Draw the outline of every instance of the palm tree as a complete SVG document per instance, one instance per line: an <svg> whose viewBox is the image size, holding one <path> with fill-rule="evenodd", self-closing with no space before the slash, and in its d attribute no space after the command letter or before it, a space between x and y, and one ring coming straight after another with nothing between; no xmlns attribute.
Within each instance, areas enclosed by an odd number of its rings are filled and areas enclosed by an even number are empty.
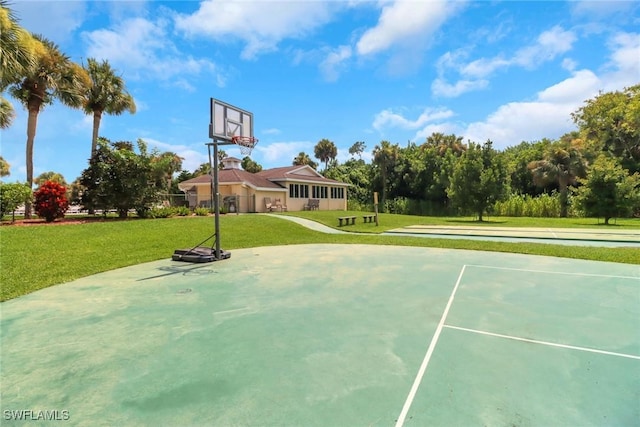
<svg viewBox="0 0 640 427"><path fill-rule="evenodd" d="M383 140L380 144L375 146L373 152L373 163L378 166L380 173L382 184L382 190L381 205L383 211L387 195L387 182L388 170L395 162L398 156L398 145L392 145L389 141Z"/></svg>
<svg viewBox="0 0 640 427"><path fill-rule="evenodd" d="M73 62L52 42L41 36L33 36L39 43L39 47L36 51L36 65L27 68L20 82L12 84L10 88L11 94L23 104L28 111L26 151L26 172L27 184L30 188L33 183L33 148L36 132L38 115L44 106L51 103L56 99L68 106L78 108L82 106L82 89L88 85L89 77L81 67ZM29 202L25 207L25 218L31 218L31 206Z"/></svg>
<svg viewBox="0 0 640 427"><path fill-rule="evenodd" d="M0 157L0 177L2 177L10 175L10 165L1 155Z"/></svg>
<svg viewBox="0 0 640 427"><path fill-rule="evenodd" d="M435 132L426 139L425 145L428 147L436 147L439 156L443 156L449 148L456 157L460 157L467 148L463 142L463 137L459 137L454 134L447 135L437 132Z"/></svg>
<svg viewBox="0 0 640 427"><path fill-rule="evenodd" d="M53 171L50 171L39 174L34 180L34 184L40 186L47 181L52 181L66 187L68 185L62 174Z"/></svg>
<svg viewBox="0 0 640 427"><path fill-rule="evenodd" d="M172 152L165 152L153 157L152 161L155 163L155 168L161 176L161 179L167 184L167 191L170 191L172 184L172 179L174 174L182 169L182 164L183 158Z"/></svg>
<svg viewBox="0 0 640 427"><path fill-rule="evenodd" d="M576 184L577 178L586 176L586 162L583 157L579 139L572 141L563 141L554 143L545 150L544 159L532 162L527 166L532 173L534 182L537 185L543 187L551 183L556 184L560 193L561 217L567 217L568 209L568 189L569 185Z"/></svg>
<svg viewBox="0 0 640 427"><path fill-rule="evenodd" d="M4 0L0 0L0 68L2 71L0 74L0 92L4 91L9 85L16 83L20 80L26 69L35 64L35 52L36 42L29 33L18 25L18 21L12 10L8 8L9 3ZM0 129L4 129L9 127L15 117L15 113L13 107L9 101L0 95Z"/></svg>
<svg viewBox="0 0 640 427"><path fill-rule="evenodd" d="M93 114L93 126L91 156L96 150L100 124L103 113L115 115L119 115L128 110L133 115L136 111L136 106L133 98L126 90L124 81L121 77L116 75L106 59L100 63L93 58L89 58L85 69L89 76L91 81L84 94L83 108L86 114Z"/></svg>
<svg viewBox="0 0 640 427"><path fill-rule="evenodd" d="M312 160L309 155L304 152L300 152L293 160L292 165L308 165L314 169L318 167L317 163Z"/></svg>
<svg viewBox="0 0 640 427"><path fill-rule="evenodd" d="M323 139L318 142L314 148L314 154L316 158L325 163L325 172L327 171L328 167L329 160L335 159L337 155L337 148L333 142L327 139Z"/></svg>

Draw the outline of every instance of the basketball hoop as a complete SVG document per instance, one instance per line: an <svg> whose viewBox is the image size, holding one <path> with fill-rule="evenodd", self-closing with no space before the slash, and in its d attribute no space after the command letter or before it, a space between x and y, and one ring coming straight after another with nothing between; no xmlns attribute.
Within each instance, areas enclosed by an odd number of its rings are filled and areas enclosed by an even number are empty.
<svg viewBox="0 0 640 427"><path fill-rule="evenodd" d="M252 150L258 142L258 138L243 136L232 136L232 142L239 146L240 151L243 155L247 156L251 154Z"/></svg>

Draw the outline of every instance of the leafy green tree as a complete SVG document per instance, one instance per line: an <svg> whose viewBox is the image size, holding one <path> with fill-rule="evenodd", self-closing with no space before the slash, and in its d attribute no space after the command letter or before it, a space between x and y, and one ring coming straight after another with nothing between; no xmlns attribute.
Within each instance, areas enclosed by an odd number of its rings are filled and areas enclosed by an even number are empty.
<svg viewBox="0 0 640 427"><path fill-rule="evenodd" d="M619 159L623 167L627 169L629 173L640 172L640 83L621 91L602 93L592 99L586 101L585 105L572 114L572 118L586 138L587 142L598 151L605 151Z"/></svg>
<svg viewBox="0 0 640 427"><path fill-rule="evenodd" d="M35 52L37 44L29 32L25 30L18 24L18 20L13 12L9 7L9 2L4 0L0 0L0 71L0 92L4 92L7 87L20 81L27 69L35 65ZM11 103L0 95L0 129L8 128L11 124L15 116L15 112Z"/></svg>
<svg viewBox="0 0 640 427"><path fill-rule="evenodd" d="M352 157L353 156L357 155L360 160L362 158L362 154L364 151L366 147L366 145L364 141L356 141L349 149L349 153Z"/></svg>
<svg viewBox="0 0 640 427"><path fill-rule="evenodd" d="M317 169L318 165L315 161L312 160L308 154L304 152L300 152L293 160L292 165L296 166L299 165L307 165L313 168L313 169Z"/></svg>
<svg viewBox="0 0 640 427"><path fill-rule="evenodd" d="M19 206L24 205L32 200L33 194L29 185L21 183L6 183L0 182L0 218L9 213L13 213Z"/></svg>
<svg viewBox="0 0 640 427"><path fill-rule="evenodd" d="M241 166L245 171L252 173L257 173L261 171L262 171L262 166L260 165L256 162L252 160L249 156L246 156L242 159Z"/></svg>
<svg viewBox="0 0 640 427"><path fill-rule="evenodd" d="M1 155L0 157L0 177L2 177L10 175L10 165Z"/></svg>
<svg viewBox="0 0 640 427"><path fill-rule="evenodd" d="M378 176L382 191L380 203L380 206L384 207L387 199L387 193L389 185L388 179L391 169L392 171L398 158L399 148L397 144L393 145L388 141L384 140L379 144L375 146L373 150L373 162Z"/></svg>
<svg viewBox="0 0 640 427"><path fill-rule="evenodd" d="M83 108L86 114L93 114L92 146L91 150L92 156L96 149L100 125L103 113L114 115L119 115L127 111L133 114L136 112L136 106L133 98L126 90L124 79L118 76L107 60L100 62L93 58L89 58L85 69L90 79L88 86L84 88L83 97Z"/></svg>
<svg viewBox="0 0 640 427"><path fill-rule="evenodd" d="M455 166L450 185L447 192L454 205L465 211L472 211L477 215L479 221L483 221L483 213L497 201L503 198L506 193L507 185L507 178L506 169L496 151L492 147L491 140L482 145L470 143L467 150L463 153Z"/></svg>
<svg viewBox="0 0 640 427"><path fill-rule="evenodd" d="M430 147L435 147L439 155L443 156L450 149L458 158L467 148L463 141L463 137L456 136L455 134L446 135L437 132L427 137L425 144Z"/></svg>
<svg viewBox="0 0 640 427"><path fill-rule="evenodd" d="M372 180L372 166L361 160L349 159L345 163L329 169L325 175L327 178L351 184L347 189L347 197L350 202L354 206L353 202L355 201L358 207L364 208L371 205L373 201L373 195L371 182Z"/></svg>
<svg viewBox="0 0 640 427"><path fill-rule="evenodd" d="M502 152L504 157L505 165L507 168L510 179L510 190L511 194L527 195L536 196L543 192L544 188L534 183L533 176L529 164L543 158L546 147L552 144L552 140L544 139L543 140L534 142L522 142L517 145L508 147Z"/></svg>
<svg viewBox="0 0 640 427"><path fill-rule="evenodd" d="M318 142L314 148L314 154L316 158L325 163L325 173L328 169L329 161L335 159L337 156L337 148L335 144L331 141L327 139L323 139Z"/></svg>
<svg viewBox="0 0 640 427"><path fill-rule="evenodd" d="M173 175L182 169L182 162L184 159L173 152L162 152L164 153L153 152L151 156L151 163L156 179L157 185L166 192L169 193L172 186Z"/></svg>
<svg viewBox="0 0 640 427"><path fill-rule="evenodd" d="M629 175L616 159L606 155L601 154L592 165L586 178L579 180L582 185L576 190L576 205L588 216L604 217L605 224L609 224L610 219L617 216L628 216L640 207L640 173Z"/></svg>
<svg viewBox="0 0 640 427"><path fill-rule="evenodd" d="M152 164L152 156L147 151L146 145L143 140L138 140L138 153L128 147L134 144L113 143L103 138L99 138L96 153L90 160L89 167L83 171L79 183L84 187L81 202L85 209L107 211L115 208L121 218L127 217L129 210L134 209L143 217L159 199L159 193L165 189L157 180L156 173Z"/></svg>
<svg viewBox="0 0 640 427"><path fill-rule="evenodd" d="M53 171L49 171L39 174L34 180L34 185L40 186L46 182L46 181L50 181L55 182L62 185L66 187L67 184L62 174Z"/></svg>
<svg viewBox="0 0 640 427"><path fill-rule="evenodd" d="M567 217L568 211L568 205L569 185L577 183L577 178L586 176L586 162L582 154L581 147L579 141L565 142L560 141L549 145L545 151L544 158L530 163L528 168L532 171L534 182L541 187L551 183L557 184L560 195L561 210L560 217Z"/></svg>
<svg viewBox="0 0 640 427"><path fill-rule="evenodd" d="M62 53L54 43L40 36L34 36L39 43L39 48L36 52L36 64L27 68L21 81L10 86L10 93L23 104L28 111L26 151L26 172L27 184L33 186L33 149L36 132L38 115L44 106L52 103L56 99L68 106L78 108L82 106L82 89L88 85L88 75L80 66L72 62L69 57ZM30 219L31 211L31 206L28 202L25 208L25 217Z"/></svg>

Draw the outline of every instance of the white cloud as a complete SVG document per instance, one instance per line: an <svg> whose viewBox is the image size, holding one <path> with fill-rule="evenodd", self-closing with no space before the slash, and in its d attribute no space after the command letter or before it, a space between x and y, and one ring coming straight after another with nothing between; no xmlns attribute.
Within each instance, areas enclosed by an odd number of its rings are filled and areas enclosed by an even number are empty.
<svg viewBox="0 0 640 427"><path fill-rule="evenodd" d="M245 59L251 59L262 53L276 50L279 42L286 38L300 38L310 33L330 20L333 8L341 6L336 2L304 1L275 4L269 1L247 1L205 0L200 5L199 9L191 15L180 14L175 17L176 28L185 33L192 36L207 36L219 41L233 42L239 40L246 43L241 55Z"/></svg>
<svg viewBox="0 0 640 427"><path fill-rule="evenodd" d="M630 14L634 9L638 7L638 3L633 1L597 0L580 0L571 2L573 12L578 15L584 15L588 16L592 19L605 19L615 15Z"/></svg>
<svg viewBox="0 0 640 427"><path fill-rule="evenodd" d="M262 134L269 135L276 135L281 133L280 129L274 128L271 128L261 131Z"/></svg>
<svg viewBox="0 0 640 427"><path fill-rule="evenodd" d="M421 113L417 119L413 120L408 119L399 113L394 112L391 110L384 110L377 114L376 115L372 124L373 128L380 132L388 128L417 129L432 121L440 120L452 117L454 114L451 110L442 108L438 109L427 108Z"/></svg>
<svg viewBox="0 0 640 427"><path fill-rule="evenodd" d="M500 69L516 66L532 69L554 59L558 56L571 50L577 36L571 31L566 31L562 27L556 26L549 30L542 32L533 44L520 48L509 57L502 53L490 58L480 58L469 62L465 62L470 54L470 48L461 49L446 53L439 58L436 64L438 72L438 76L432 84L432 93L437 96L455 97L467 92L486 88L490 82L486 79ZM445 75L450 71L460 76L456 83L448 83ZM572 64L564 62L566 68Z"/></svg>
<svg viewBox="0 0 640 427"><path fill-rule="evenodd" d="M435 96L452 97L456 97L467 92L483 89L487 87L489 82L483 79L479 80L459 80L454 84L450 84L441 78L436 78L433 82L431 88L432 92Z"/></svg>
<svg viewBox="0 0 640 427"><path fill-rule="evenodd" d="M343 45L334 50L331 51L320 65L320 70L326 81L332 82L337 80L341 71L344 67L344 62L352 57L352 50L350 46Z"/></svg>
<svg viewBox="0 0 640 427"><path fill-rule="evenodd" d="M291 142L277 142L264 145L260 144L253 151L259 153L262 159L265 163L264 167L276 167L286 165L290 165L295 157L302 151L306 152L311 156L312 156L314 144L306 141L295 141Z"/></svg>
<svg viewBox="0 0 640 427"><path fill-rule="evenodd" d="M9 3L10 8L15 12L19 20L21 26L35 34L41 34L58 44L65 42L71 38L73 34L82 24L87 14L87 5L85 1L69 1L62 3L54 1L18 1Z"/></svg>
<svg viewBox="0 0 640 427"><path fill-rule="evenodd" d="M399 0L384 4L377 25L364 33L357 43L356 47L359 55L369 55L387 50L400 44L414 43L437 30L456 8L456 4L442 0L420 2Z"/></svg>
<svg viewBox="0 0 640 427"><path fill-rule="evenodd" d="M640 33L618 33L613 36L608 45L612 52L610 56L610 60L606 66L608 71L602 77L604 84L603 90L607 91L618 90L623 86L627 87L636 84L640 81Z"/></svg>
<svg viewBox="0 0 640 427"><path fill-rule="evenodd" d="M123 21L110 29L101 29L81 34L87 44L87 55L99 59L108 59L115 68L121 70L127 74L126 78L152 78L168 82L189 91L194 90L186 79L189 75L194 76L205 72L213 74L218 86L224 86L226 78L217 65L206 59L195 58L182 54L176 46L172 43L168 34L169 30L169 21L162 19L152 21L142 18L133 18Z"/></svg>

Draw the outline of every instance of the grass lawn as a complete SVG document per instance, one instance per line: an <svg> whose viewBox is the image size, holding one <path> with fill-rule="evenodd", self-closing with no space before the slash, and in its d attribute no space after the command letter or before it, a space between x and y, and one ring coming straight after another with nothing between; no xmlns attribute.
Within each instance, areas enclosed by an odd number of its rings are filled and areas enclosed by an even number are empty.
<svg viewBox="0 0 640 427"><path fill-rule="evenodd" d="M178 217L165 219L143 220L113 220L73 225L0 226L0 302L43 288L100 272L159 259L169 259L175 249L191 247L211 234L213 227L213 217ZM510 252L636 264L640 263L640 248L603 248L526 243L515 243L394 236L381 236L373 234L390 229L413 224L479 224L470 218L436 218L381 214L379 228L372 224L360 224L343 228L354 231L370 231L372 235L333 235L314 232L292 222L261 215L228 215L221 218L222 248L229 250L252 247L312 243L369 244L414 246ZM561 227L598 227L597 220L572 219L491 218L485 225ZM338 217L350 212L301 212L294 215L313 219L336 228ZM640 219L619 221L617 225L610 227L640 229Z"/></svg>

